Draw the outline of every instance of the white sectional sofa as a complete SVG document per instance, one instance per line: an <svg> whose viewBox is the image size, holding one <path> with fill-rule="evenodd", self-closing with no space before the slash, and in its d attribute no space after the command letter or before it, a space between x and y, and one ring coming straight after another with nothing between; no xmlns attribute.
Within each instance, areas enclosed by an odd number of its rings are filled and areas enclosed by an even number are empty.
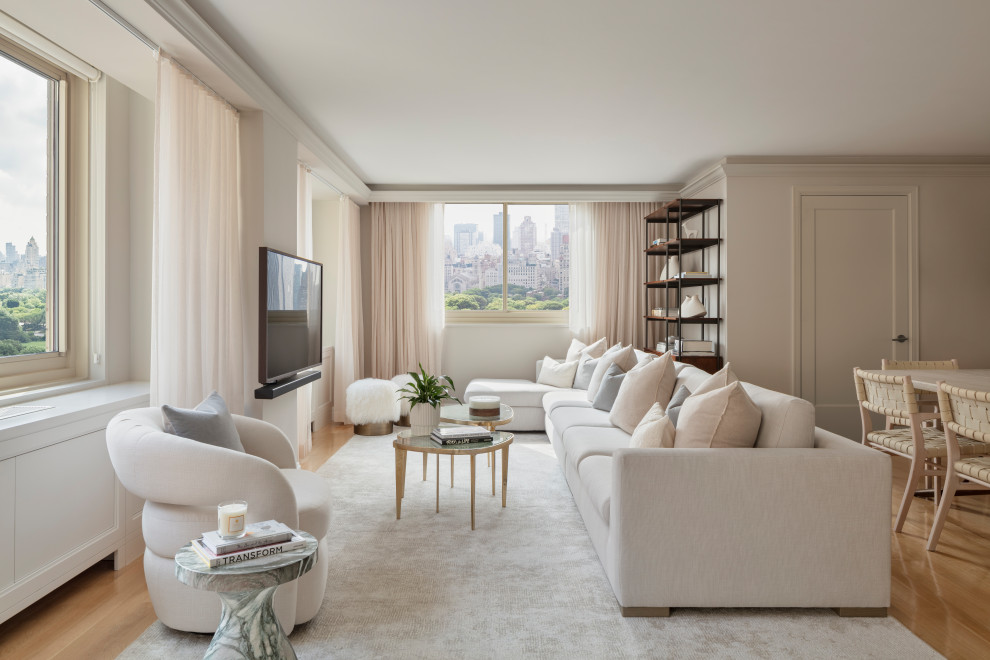
<svg viewBox="0 0 990 660"><path fill-rule="evenodd" d="M630 434L610 424L609 413L592 407L584 390L552 388L526 381L483 380L470 383L465 394L498 393L509 406L522 404L517 427L534 430L532 402L540 400L546 430L624 616L667 616L671 607L830 607L845 615L884 615L890 602L890 462L883 454L814 426L814 409L809 402L744 382L745 391L763 412L756 447L747 449L630 449ZM693 367L677 363L677 383L693 391L709 375Z"/></svg>

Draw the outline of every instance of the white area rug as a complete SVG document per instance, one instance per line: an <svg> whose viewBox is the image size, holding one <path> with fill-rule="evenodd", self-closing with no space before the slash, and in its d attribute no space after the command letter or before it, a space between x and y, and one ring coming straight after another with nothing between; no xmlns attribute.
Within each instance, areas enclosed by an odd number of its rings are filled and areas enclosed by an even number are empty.
<svg viewBox="0 0 990 660"><path fill-rule="evenodd" d="M482 456L478 465L476 531L470 530L468 458L457 458L454 489L449 486L449 457L440 458L440 514L434 513L436 458L430 456L428 481L422 481L422 459L410 453L402 520L395 520L394 454L390 437L352 439L318 471L333 487L334 515L329 536L331 565L326 599L316 619L296 628L290 637L299 658L896 658L900 660L941 657L894 619L839 618L832 610L720 609L675 609L668 619L623 618L545 434L518 435L511 447L507 509L491 493L491 475ZM175 632L156 622L119 657L124 658L202 658L210 636Z"/></svg>

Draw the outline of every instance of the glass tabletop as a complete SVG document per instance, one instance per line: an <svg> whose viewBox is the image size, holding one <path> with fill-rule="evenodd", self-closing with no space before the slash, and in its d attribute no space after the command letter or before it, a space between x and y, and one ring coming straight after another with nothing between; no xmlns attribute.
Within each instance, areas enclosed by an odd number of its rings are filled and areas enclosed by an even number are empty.
<svg viewBox="0 0 990 660"><path fill-rule="evenodd" d="M413 435L412 430L403 430L398 432L397 437L393 444L396 448L403 448L407 450L431 453L458 454L480 453L488 450L493 451L512 442L513 437L512 433L496 431L492 433L492 441L487 441L453 445L441 445L431 439L430 435ZM447 423L439 426L449 426Z"/></svg>
<svg viewBox="0 0 990 660"><path fill-rule="evenodd" d="M500 407L499 415L490 417L473 415L470 414L468 404L459 404L442 406L440 412L441 420L451 422L455 422L467 424L479 425L483 424L500 425L510 422L513 418L513 410L509 405L502 403Z"/></svg>

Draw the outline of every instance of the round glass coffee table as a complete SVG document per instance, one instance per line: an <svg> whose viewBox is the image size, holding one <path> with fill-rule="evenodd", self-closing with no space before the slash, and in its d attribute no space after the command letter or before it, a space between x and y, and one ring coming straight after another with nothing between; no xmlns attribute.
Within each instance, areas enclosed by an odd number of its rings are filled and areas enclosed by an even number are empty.
<svg viewBox="0 0 990 660"><path fill-rule="evenodd" d="M439 512L439 458L441 454L450 455L452 462L455 455L466 455L470 457L471 488L471 528L475 530L475 484L476 478L475 457L479 454L491 454L500 449L502 453L502 507L506 507L506 496L508 461L508 448L514 438L511 433L494 431L492 441L450 445L441 445L431 439L431 435L413 435L411 430L398 431L397 439L393 442L396 458L396 519L401 519L401 505L404 494L407 452L424 453L424 461L427 454L435 454L437 458L436 511ZM494 475L494 459L492 462Z"/></svg>
<svg viewBox="0 0 990 660"><path fill-rule="evenodd" d="M513 410L508 404L500 404L499 416L483 416L471 415L468 404L458 404L454 405L441 406L440 415L441 422L482 426L493 432L495 431L497 426L505 425L513 420ZM495 462L491 456L486 456L492 471L492 494L495 495ZM451 457L451 487L453 487L454 471L454 461Z"/></svg>

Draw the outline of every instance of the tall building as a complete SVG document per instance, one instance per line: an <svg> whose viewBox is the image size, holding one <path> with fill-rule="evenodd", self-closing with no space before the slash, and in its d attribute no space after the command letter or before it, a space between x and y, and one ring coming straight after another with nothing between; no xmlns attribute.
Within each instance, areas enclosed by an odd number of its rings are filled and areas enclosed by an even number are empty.
<svg viewBox="0 0 990 660"><path fill-rule="evenodd" d="M555 205L555 218L554 227L558 229L566 235L569 231L569 209L567 205Z"/></svg>
<svg viewBox="0 0 990 660"><path fill-rule="evenodd" d="M453 232L453 240L454 248L458 256L463 256L466 252L468 248L480 242L480 238L477 228L477 224L471 223L460 223L454 225Z"/></svg>
<svg viewBox="0 0 990 660"><path fill-rule="evenodd" d="M24 257L26 264L30 267L36 267L39 263L39 248L36 239L32 236L26 245Z"/></svg>
<svg viewBox="0 0 990 660"><path fill-rule="evenodd" d="M536 244L536 225L533 221L530 216L525 216L524 220L520 225L518 233L519 237L519 243L520 254L524 256L531 254L535 250Z"/></svg>
<svg viewBox="0 0 990 660"><path fill-rule="evenodd" d="M493 215L493 243L497 245L504 250L503 229L503 213L500 212Z"/></svg>
<svg viewBox="0 0 990 660"><path fill-rule="evenodd" d="M6 263L13 264L17 263L18 259L18 254L15 245L10 242L6 243L5 257Z"/></svg>

